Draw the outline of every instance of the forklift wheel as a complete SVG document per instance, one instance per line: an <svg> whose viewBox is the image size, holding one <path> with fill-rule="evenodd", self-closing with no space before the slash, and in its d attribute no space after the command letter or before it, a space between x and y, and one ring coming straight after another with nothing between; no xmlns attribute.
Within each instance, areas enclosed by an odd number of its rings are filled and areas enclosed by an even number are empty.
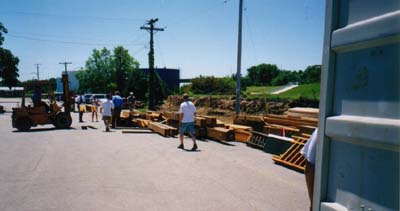
<svg viewBox="0 0 400 211"><path fill-rule="evenodd" d="M61 129L65 129L70 128L71 124L72 124L72 120L70 116L63 112L61 112L57 114L55 118L55 124L56 128Z"/></svg>
<svg viewBox="0 0 400 211"><path fill-rule="evenodd" d="M17 119L16 120L15 125L18 130L23 131L29 131L31 127L31 122L29 118L19 118Z"/></svg>

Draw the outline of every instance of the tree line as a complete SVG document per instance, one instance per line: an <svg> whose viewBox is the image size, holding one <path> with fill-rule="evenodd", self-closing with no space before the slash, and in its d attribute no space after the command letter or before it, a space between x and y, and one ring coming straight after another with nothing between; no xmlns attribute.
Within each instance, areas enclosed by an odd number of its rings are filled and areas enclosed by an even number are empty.
<svg viewBox="0 0 400 211"><path fill-rule="evenodd" d="M130 55L127 49L121 46L117 46L112 51L106 48L100 49L93 49L92 53L87 60L84 68L78 71L76 76L79 82L79 92L102 93L108 93L116 90L120 91L123 96L127 96L130 92L134 92L136 98L142 100L147 100L148 96L148 77L144 72L139 69L139 62ZM156 102L162 101L169 93L169 91L166 86L156 73L156 88L155 90Z"/></svg>
<svg viewBox="0 0 400 211"><path fill-rule="evenodd" d="M0 21L0 77L1 79L0 84L9 88L16 86L19 84L18 77L19 77L18 70L18 65L19 61L18 57L14 56L11 51L2 47L3 41L4 43L4 38L3 34L8 33L8 31Z"/></svg>
<svg viewBox="0 0 400 211"><path fill-rule="evenodd" d="M289 83L307 84L320 82L321 69L321 65L314 65L308 66L305 70L293 71L281 69L275 64L258 64L247 69L247 75L241 78L241 89L244 90L249 86L278 86L285 85ZM232 76L219 78L212 76L200 76L193 79L191 84L183 86L181 90L183 92L191 92L195 94L231 94L235 92L236 86L236 76L234 73Z"/></svg>

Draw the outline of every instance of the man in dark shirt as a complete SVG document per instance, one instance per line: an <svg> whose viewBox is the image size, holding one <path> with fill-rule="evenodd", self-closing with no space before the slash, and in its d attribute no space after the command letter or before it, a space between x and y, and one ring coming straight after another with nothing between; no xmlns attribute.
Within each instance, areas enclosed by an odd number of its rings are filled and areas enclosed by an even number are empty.
<svg viewBox="0 0 400 211"><path fill-rule="evenodd" d="M120 118L120 115L122 107L123 101L120 95L119 91L115 91L114 95L112 99L114 106L114 108L112 118L112 128L115 128Z"/></svg>
<svg viewBox="0 0 400 211"><path fill-rule="evenodd" d="M133 92L130 92L130 94L127 98L128 104L129 102L129 107L130 111L133 111L135 108L135 102L136 100Z"/></svg>

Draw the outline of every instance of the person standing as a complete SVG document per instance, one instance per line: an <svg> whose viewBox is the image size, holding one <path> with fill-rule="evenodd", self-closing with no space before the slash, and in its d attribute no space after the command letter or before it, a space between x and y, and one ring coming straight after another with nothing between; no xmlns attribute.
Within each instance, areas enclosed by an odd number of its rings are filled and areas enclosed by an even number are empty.
<svg viewBox="0 0 400 211"><path fill-rule="evenodd" d="M122 110L123 101L120 95L119 91L115 91L114 96L113 95L112 99L114 106L114 108L112 118L112 128L115 128L117 124L117 122L119 122L121 110Z"/></svg>
<svg viewBox="0 0 400 211"><path fill-rule="evenodd" d="M83 121L83 113L84 111L83 106L85 105L84 102L84 98L83 93L79 93L76 99L74 100L76 101L79 114L79 122L82 123Z"/></svg>
<svg viewBox="0 0 400 211"><path fill-rule="evenodd" d="M102 120L104 121L105 127L105 132L110 132L110 130L109 126L112 119L112 111L114 108L114 103L113 103L111 94L107 94L106 98L102 103L102 111L101 109L102 115Z"/></svg>
<svg viewBox="0 0 400 211"><path fill-rule="evenodd" d="M312 210L313 199L314 179L315 170L316 152L317 138L318 128L316 128L312 134L310 138L304 146L301 151L301 154L305 156L306 160L305 172L305 178L309 197L310 201L310 210Z"/></svg>
<svg viewBox="0 0 400 211"><path fill-rule="evenodd" d="M96 122L98 122L98 116L97 112L100 102L99 104L99 100L93 97L92 102L92 122L94 122L94 117L96 117Z"/></svg>
<svg viewBox="0 0 400 211"><path fill-rule="evenodd" d="M177 147L180 149L184 149L184 142L183 144L184 133L186 132L190 134L192 138L193 142L193 146L191 150L194 151L198 148L196 143L195 132L195 123L196 109L193 103L189 100L189 96L185 93L183 96L184 102L181 103L179 111L180 119L180 127L179 131L180 145Z"/></svg>
<svg viewBox="0 0 400 211"><path fill-rule="evenodd" d="M135 109L135 102L136 100L133 92L130 92L128 98L127 96L127 100L129 105L129 110L132 111Z"/></svg>

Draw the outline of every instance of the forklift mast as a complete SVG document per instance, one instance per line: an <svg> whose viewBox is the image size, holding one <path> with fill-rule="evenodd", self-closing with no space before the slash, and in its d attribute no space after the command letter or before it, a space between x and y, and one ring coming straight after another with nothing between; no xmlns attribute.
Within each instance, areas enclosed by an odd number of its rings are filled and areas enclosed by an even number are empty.
<svg viewBox="0 0 400 211"><path fill-rule="evenodd" d="M69 86L68 74L62 74L63 91L64 93L64 109L66 114L70 115L71 105L71 100Z"/></svg>

